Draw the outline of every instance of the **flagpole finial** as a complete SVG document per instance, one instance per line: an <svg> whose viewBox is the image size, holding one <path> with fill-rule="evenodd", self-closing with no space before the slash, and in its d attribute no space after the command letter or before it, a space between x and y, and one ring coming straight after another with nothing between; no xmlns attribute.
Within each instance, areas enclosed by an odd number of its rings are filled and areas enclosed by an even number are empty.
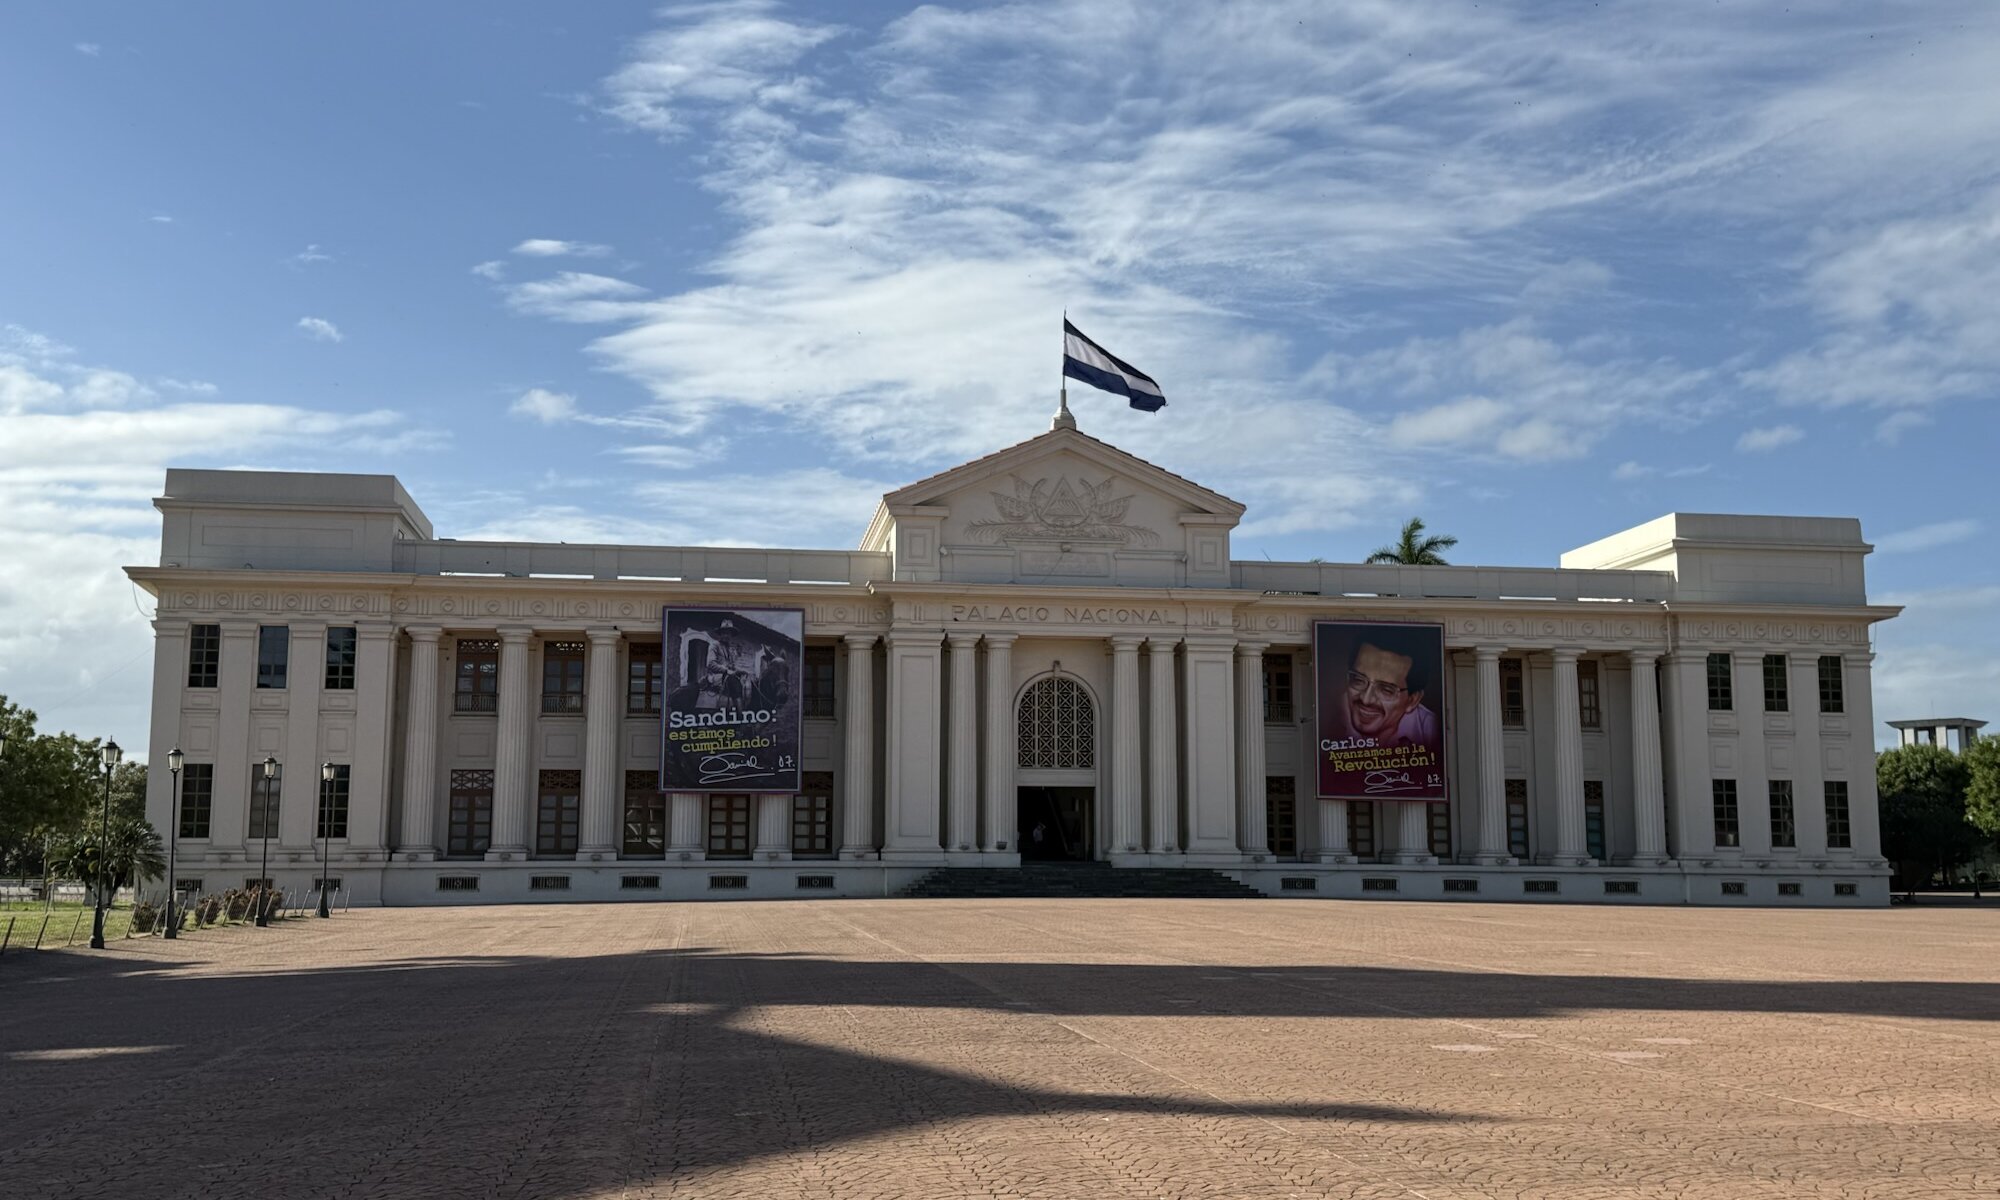
<svg viewBox="0 0 2000 1200"><path fill-rule="evenodd" d="M1059 393L1059 408L1052 420L1051 431L1064 429L1073 430L1077 429L1077 424L1067 405L1066 384Z"/></svg>

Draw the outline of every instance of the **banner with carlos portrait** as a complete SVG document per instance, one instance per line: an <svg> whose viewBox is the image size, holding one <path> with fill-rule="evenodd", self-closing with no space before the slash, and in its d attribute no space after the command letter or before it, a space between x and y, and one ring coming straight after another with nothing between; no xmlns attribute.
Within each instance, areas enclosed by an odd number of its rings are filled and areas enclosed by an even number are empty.
<svg viewBox="0 0 2000 1200"><path fill-rule="evenodd" d="M665 609L662 653L667 693L663 722L661 791L796 793L801 785L803 610L792 609L669 608Z"/></svg>
<svg viewBox="0 0 2000 1200"><path fill-rule="evenodd" d="M1441 625L1320 621L1313 626L1318 747L1318 795L1323 798L1385 800L1442 800L1447 798L1444 723L1445 712L1443 630Z"/></svg>

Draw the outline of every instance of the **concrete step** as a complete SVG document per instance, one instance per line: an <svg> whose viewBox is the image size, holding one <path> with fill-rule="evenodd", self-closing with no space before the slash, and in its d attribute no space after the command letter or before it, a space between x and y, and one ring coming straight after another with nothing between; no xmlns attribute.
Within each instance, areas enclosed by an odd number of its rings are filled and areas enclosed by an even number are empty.
<svg viewBox="0 0 2000 1200"><path fill-rule="evenodd" d="M969 867L936 869L903 888L898 895L915 898L1258 898L1261 893L1216 871L1197 868L1115 868L1100 864L1054 864L1032 863L1016 868Z"/></svg>

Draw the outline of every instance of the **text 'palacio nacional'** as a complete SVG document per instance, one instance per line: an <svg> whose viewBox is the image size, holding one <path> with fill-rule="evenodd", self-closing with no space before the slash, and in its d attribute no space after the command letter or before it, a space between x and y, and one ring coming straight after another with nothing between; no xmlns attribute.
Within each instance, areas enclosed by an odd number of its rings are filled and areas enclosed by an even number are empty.
<svg viewBox="0 0 2000 1200"><path fill-rule="evenodd" d="M1232 561L1240 504L1080 432L1065 418L1048 433L886 495L854 551L461 542L442 537L392 476L188 470L167 473L161 564L128 570L158 601L150 761L184 752L178 798L168 770L152 771L147 811L198 888L243 887L267 860L277 886L305 891L325 872L362 904L893 894L933 871L1081 860L1122 868L1211 868L1269 895L1665 903L1886 904L1873 770L1870 625L1898 611L1866 602L1860 525L1854 519L1672 514L1566 553L1559 569ZM795 748L752 736L700 744L698 782L666 787L677 726L696 734L741 715L797 722ZM784 786L744 783L761 753Z"/></svg>

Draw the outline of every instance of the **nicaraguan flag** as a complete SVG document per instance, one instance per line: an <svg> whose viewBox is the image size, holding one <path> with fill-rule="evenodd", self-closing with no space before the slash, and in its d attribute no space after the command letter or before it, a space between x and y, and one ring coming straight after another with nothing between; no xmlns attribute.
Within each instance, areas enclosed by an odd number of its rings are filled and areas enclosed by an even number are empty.
<svg viewBox="0 0 2000 1200"><path fill-rule="evenodd" d="M1156 381L1106 351L1065 319L1064 324L1065 341L1063 375L1094 387L1127 396L1133 408L1156 412L1165 405L1163 393Z"/></svg>

